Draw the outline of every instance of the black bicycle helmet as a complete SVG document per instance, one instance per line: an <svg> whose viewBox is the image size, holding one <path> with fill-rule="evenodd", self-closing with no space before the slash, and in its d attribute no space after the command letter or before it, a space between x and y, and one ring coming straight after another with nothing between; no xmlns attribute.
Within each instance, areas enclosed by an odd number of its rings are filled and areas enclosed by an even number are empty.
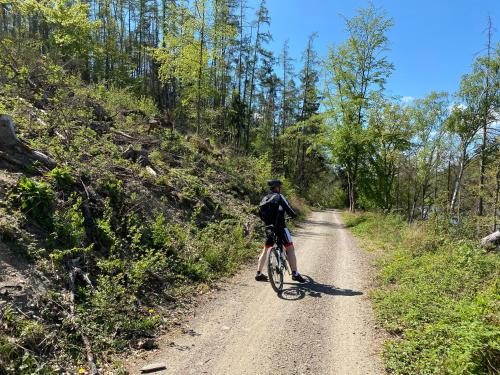
<svg viewBox="0 0 500 375"><path fill-rule="evenodd" d="M275 187L282 186L282 182L278 179L272 179L274 180L270 180L267 182L270 189L274 189Z"/></svg>

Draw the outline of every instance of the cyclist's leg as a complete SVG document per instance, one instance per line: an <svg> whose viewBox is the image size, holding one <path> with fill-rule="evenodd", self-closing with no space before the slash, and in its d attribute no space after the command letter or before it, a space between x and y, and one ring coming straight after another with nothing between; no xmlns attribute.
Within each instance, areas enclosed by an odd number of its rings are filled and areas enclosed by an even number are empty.
<svg viewBox="0 0 500 375"><path fill-rule="evenodd" d="M265 245L259 257L258 263L258 267L257 272L260 273L261 273L265 265L265 261L266 262L269 250L272 246L269 246Z"/></svg>
<svg viewBox="0 0 500 375"><path fill-rule="evenodd" d="M292 244L288 246L285 246L287 253L288 262L289 262L292 272L297 272L297 263L296 259L295 250L293 244Z"/></svg>
<svg viewBox="0 0 500 375"><path fill-rule="evenodd" d="M293 243L292 237L288 229L284 228L282 236L282 241L283 245L287 252L287 256L290 267L293 273L297 272L297 264L294 246Z"/></svg>
<svg viewBox="0 0 500 375"><path fill-rule="evenodd" d="M274 242L273 238L271 234L268 234L268 235L265 242L264 247L259 258L258 262L258 266L257 273L261 273L265 265L267 258L269 250L274 244Z"/></svg>

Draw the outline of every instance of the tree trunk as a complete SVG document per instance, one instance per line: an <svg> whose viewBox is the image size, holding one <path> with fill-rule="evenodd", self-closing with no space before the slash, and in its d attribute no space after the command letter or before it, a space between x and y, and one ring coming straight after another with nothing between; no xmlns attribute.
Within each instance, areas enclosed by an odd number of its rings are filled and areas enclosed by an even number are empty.
<svg viewBox="0 0 500 375"><path fill-rule="evenodd" d="M252 69L250 83L250 89L248 109L248 114L246 130L246 144L245 148L247 153L249 150L250 126L253 113L252 110L254 87L254 82L256 66L257 58L257 51L259 47L260 22L260 21L260 19L257 24L257 28L256 39L254 49L254 53L252 65Z"/></svg>
<svg viewBox="0 0 500 375"><path fill-rule="evenodd" d="M451 189L450 191L451 183L451 151L449 157L448 161L447 180L447 201L450 202L451 202Z"/></svg>
<svg viewBox="0 0 500 375"><path fill-rule="evenodd" d="M480 244L480 246L488 251L498 251L500 248L500 231L496 231L481 239Z"/></svg>
<svg viewBox="0 0 500 375"><path fill-rule="evenodd" d="M457 202L458 196L460 191L462 178L463 176L465 166L466 152L466 146L464 146L464 150L462 152L459 169L459 172L455 182L454 193L453 191L452 199L450 205L450 213L452 214L454 213Z"/></svg>
<svg viewBox="0 0 500 375"><path fill-rule="evenodd" d="M499 198L500 182L500 171L498 171L496 175L496 183L495 198L493 210L494 214L493 227L493 231L496 231L497 229L497 221L498 213L497 215Z"/></svg>
<svg viewBox="0 0 500 375"><path fill-rule="evenodd" d="M240 40L239 50L238 63L237 80L238 78L238 91L241 97L241 85L242 69L242 65L243 43L243 26L244 14L243 10L244 6L243 0L240 0L240 22L239 26Z"/></svg>
<svg viewBox="0 0 500 375"><path fill-rule="evenodd" d="M423 184L422 183L422 187L421 206L421 215L420 215L422 220L425 219L424 210L425 212L425 197L427 193L427 183L425 180Z"/></svg>
<svg viewBox="0 0 500 375"><path fill-rule="evenodd" d="M202 72L203 56L205 24L205 4L203 3L202 17L202 21L200 33L200 44L199 59L198 76L198 80L197 87L198 85L197 102L197 122L196 133L198 134L200 130L201 122L201 90ZM198 11L200 13L199 8Z"/></svg>
<svg viewBox="0 0 500 375"><path fill-rule="evenodd" d="M20 142L16 135L15 130L14 124L11 117L6 115L0 115L0 148L13 147Z"/></svg>
<svg viewBox="0 0 500 375"><path fill-rule="evenodd" d="M412 223L415 216L415 207L416 209L418 199L420 194L419 195L419 191L416 187L415 190L412 204L408 220L409 223Z"/></svg>
<svg viewBox="0 0 500 375"><path fill-rule="evenodd" d="M349 212L355 212L355 194L354 189L355 191L355 185L353 177L351 173L347 173L348 181L348 188L349 208Z"/></svg>
<svg viewBox="0 0 500 375"><path fill-rule="evenodd" d="M479 190L478 215L483 217L484 213L484 190L485 170L486 158L487 132L488 125L489 107L490 103L489 102L489 77L491 46L491 42L492 26L491 17L489 17L488 35L487 56L488 62L485 80L485 103L486 103L483 115L483 127L481 148L480 163L480 173Z"/></svg>

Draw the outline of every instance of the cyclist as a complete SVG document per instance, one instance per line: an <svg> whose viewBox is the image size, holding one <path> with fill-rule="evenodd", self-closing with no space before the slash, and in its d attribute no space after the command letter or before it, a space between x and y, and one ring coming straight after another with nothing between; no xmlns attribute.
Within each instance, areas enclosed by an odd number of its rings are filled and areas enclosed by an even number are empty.
<svg viewBox="0 0 500 375"><path fill-rule="evenodd" d="M292 280L302 283L306 281L297 271L297 263L292 238L286 225L285 214L287 214L292 218L298 217L285 198L281 193L282 187L282 182L276 179L268 181L268 185L270 189L270 193L263 198L260 204L261 213L261 217L265 224L274 226L274 232L283 245L287 252L289 262L292 272ZM255 277L256 281L268 281L267 276L262 273L268 254L269 250L274 244L273 236L268 234L263 250L259 258L257 273Z"/></svg>

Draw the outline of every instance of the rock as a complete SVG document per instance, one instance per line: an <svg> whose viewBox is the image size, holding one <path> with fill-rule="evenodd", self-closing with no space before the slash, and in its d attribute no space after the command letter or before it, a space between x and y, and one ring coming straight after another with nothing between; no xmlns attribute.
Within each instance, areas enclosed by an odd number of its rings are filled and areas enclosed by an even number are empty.
<svg viewBox="0 0 500 375"><path fill-rule="evenodd" d="M494 232L487 236L482 239L481 239L480 243L481 247L485 248L488 251L496 251L500 250L500 230L496 230L498 231Z"/></svg>
<svg viewBox="0 0 500 375"><path fill-rule="evenodd" d="M154 340L152 339L144 339L146 340L141 340L137 343L137 347L141 349L148 350L152 350L157 348L158 346Z"/></svg>
<svg viewBox="0 0 500 375"><path fill-rule="evenodd" d="M145 168L146 170L151 176L156 177L157 177L157 174L155 170L148 165Z"/></svg>
<svg viewBox="0 0 500 375"><path fill-rule="evenodd" d="M137 151L134 150L133 145L129 145L126 150L122 153L123 158L127 159L131 159L135 161L137 158Z"/></svg>
<svg viewBox="0 0 500 375"><path fill-rule="evenodd" d="M163 363L151 363L141 368L141 373L151 373L159 371L164 370L166 369L166 365Z"/></svg>

